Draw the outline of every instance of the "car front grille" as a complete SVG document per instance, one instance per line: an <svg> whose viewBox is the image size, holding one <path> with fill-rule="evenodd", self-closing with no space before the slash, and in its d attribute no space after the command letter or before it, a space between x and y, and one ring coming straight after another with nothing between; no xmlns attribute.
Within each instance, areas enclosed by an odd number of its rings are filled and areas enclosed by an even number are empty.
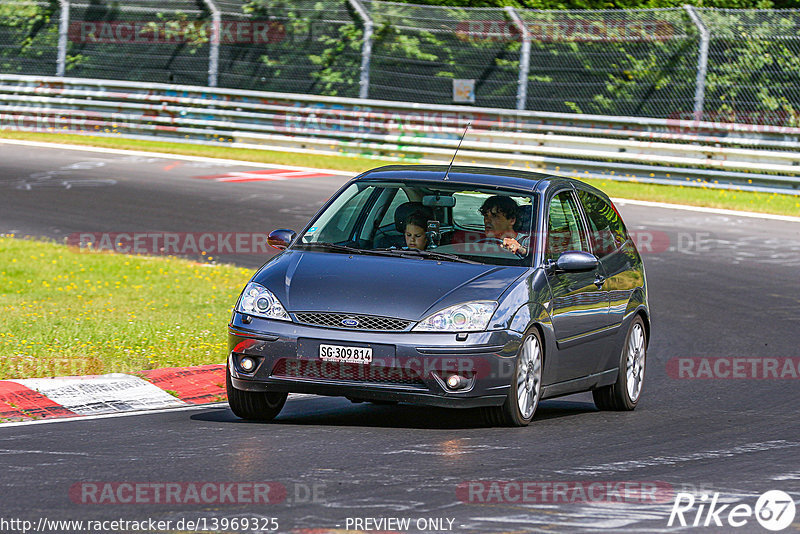
<svg viewBox="0 0 800 534"><path fill-rule="evenodd" d="M343 362L331 362L316 360L302 360L281 358L274 366L271 375L278 378L289 378L329 380L368 384L374 383L404 385L424 387L424 383L416 370L394 367L366 365Z"/></svg>
<svg viewBox="0 0 800 534"><path fill-rule="evenodd" d="M405 331L412 325L412 321L383 317L337 313L300 312L294 314L297 322L304 324L332 328L351 330L392 331ZM354 320L357 324L349 325L344 322L353 322Z"/></svg>

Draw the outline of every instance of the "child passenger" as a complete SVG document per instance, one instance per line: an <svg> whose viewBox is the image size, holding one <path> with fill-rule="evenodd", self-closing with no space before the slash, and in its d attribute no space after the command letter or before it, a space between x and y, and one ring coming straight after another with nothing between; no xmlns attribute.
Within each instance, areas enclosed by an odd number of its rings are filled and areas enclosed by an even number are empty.
<svg viewBox="0 0 800 534"><path fill-rule="evenodd" d="M426 232L429 216L421 211L415 211L406 218L404 234L407 247L411 249L426 250L428 243Z"/></svg>

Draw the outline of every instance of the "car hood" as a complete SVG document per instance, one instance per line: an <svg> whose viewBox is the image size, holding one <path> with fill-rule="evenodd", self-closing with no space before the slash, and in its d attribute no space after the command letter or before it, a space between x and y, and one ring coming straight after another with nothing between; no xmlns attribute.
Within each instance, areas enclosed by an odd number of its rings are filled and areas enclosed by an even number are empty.
<svg viewBox="0 0 800 534"><path fill-rule="evenodd" d="M269 262L254 276L253 281L266 287L276 295L288 311L338 312L392 317L417 321L431 313L451 305L474 300L497 300L514 281L526 272L526 268L468 264L457 262L322 252L286 251Z"/></svg>

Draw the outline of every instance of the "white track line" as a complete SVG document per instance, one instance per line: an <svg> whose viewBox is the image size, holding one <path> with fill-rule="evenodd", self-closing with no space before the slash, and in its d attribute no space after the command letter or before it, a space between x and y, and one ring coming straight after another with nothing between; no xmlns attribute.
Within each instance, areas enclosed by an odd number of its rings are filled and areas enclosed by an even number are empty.
<svg viewBox="0 0 800 534"><path fill-rule="evenodd" d="M144 415L175 412L216 408L229 409L227 402L210 403L169 408L165 408L101 414L72 417L60 417L56 418L13 422L0 423L0 430L6 427L26 426L33 425L58 423L75 422L122 417L139 416ZM314 398L328 398L328 397L309 394L290 394L287 402L295 400L308 400Z"/></svg>
<svg viewBox="0 0 800 534"><path fill-rule="evenodd" d="M209 163L216 163L250 167L295 170L299 171L328 173L346 177L353 177L360 173L346 171L287 165L280 165L237 160L165 153L131 150L115 149L64 144L26 141L9 139L0 139L0 144L8 144L29 146L45 148L70 150L122 155L134 155L172 160L179 160Z"/></svg>
<svg viewBox="0 0 800 534"><path fill-rule="evenodd" d="M754 453L769 452L781 449L800 447L800 442L781 440L770 441L745 444L726 449L704 451L679 455L658 456L640 459L626 460L602 464L581 466L576 468L555 471L558 473L568 475L591 476L615 476L619 473L632 471L643 468L666 466L675 466L686 462L725 459Z"/></svg>
<svg viewBox="0 0 800 534"><path fill-rule="evenodd" d="M156 158L235 165L253 167L298 170L312 172L330 173L346 177L353 177L360 173L327 169L320 169L308 167L269 164L228 159L224 159L131 150L113 149L96 147L6 139L0 139L0 144L9 144L100 153L123 155L137 155ZM636 205L723 215L776 220L787 222L800 222L800 217L778 215L684 205L618 198L613 198L614 202Z"/></svg>
<svg viewBox="0 0 800 534"><path fill-rule="evenodd" d="M7 427L26 426L33 425L72 422L78 422L91 420L124 417L147 415L152 414L174 412L203 409L214 408L227 408L227 403L213 403L180 407L115 413L70 417L64 417L36 420L0 423L0 430Z"/></svg>
<svg viewBox="0 0 800 534"><path fill-rule="evenodd" d="M712 208L664 203L658 202L615 198L611 199L616 203L660 208L681 210L722 215L776 220L796 223L800 222L800 217L761 213L732 210L716 208ZM800 207L797 211L800 212Z"/></svg>

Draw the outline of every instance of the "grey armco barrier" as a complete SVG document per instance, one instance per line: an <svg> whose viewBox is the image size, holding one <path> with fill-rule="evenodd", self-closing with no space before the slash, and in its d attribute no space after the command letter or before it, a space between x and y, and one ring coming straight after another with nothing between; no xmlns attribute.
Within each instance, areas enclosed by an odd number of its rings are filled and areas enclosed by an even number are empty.
<svg viewBox="0 0 800 534"><path fill-rule="evenodd" d="M800 128L775 126L703 122L691 120L570 114L413 103L108 80L12 75L0 75L0 128L8 130L54 132L246 147L318 154L356 156L422 163L449 161L467 121L472 123L459 152L457 162L537 170L570 176L718 188L752 190L800 195Z"/></svg>

